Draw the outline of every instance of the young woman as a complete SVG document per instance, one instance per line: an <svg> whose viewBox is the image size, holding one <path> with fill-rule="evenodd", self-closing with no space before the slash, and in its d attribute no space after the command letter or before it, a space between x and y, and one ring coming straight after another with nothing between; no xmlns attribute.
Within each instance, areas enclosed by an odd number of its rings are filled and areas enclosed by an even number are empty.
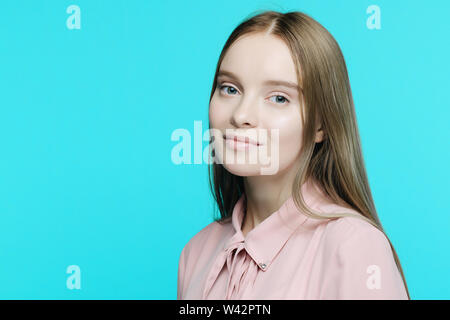
<svg viewBox="0 0 450 320"><path fill-rule="evenodd" d="M214 140L211 188L221 216L197 233L186 245L180 255L178 275L178 299L411 299L398 257L383 229L376 212L365 170L353 101L346 66L341 50L332 35L316 21L304 13L266 11L247 19L232 32L219 57L210 100L209 118ZM269 153L271 173L264 172L267 162L236 161L236 157L248 158L250 153L260 152L263 148ZM256 136L252 132L266 133Z"/></svg>

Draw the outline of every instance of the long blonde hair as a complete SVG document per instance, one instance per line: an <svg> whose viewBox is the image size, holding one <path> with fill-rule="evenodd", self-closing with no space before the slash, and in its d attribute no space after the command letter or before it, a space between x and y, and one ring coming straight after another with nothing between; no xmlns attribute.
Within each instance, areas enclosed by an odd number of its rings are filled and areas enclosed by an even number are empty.
<svg viewBox="0 0 450 320"><path fill-rule="evenodd" d="M292 187L292 196L297 207L309 217L317 219L337 219L341 217L356 215L347 212L325 215L311 210L306 204L302 196L301 185L311 177L327 195L338 204L357 211L360 217L382 231L391 246L394 258L403 280L408 297L410 297L405 278L397 253L385 232L378 217L369 185L364 163L351 90L345 61L339 45L331 34L318 22L303 12L292 12L282 13L274 11L263 11L247 18L235 28L224 45L217 64L210 100L211 101L217 85L217 75L223 59L229 48L237 39L245 34L264 32L280 37L289 47L295 64L299 86L298 91L303 95L306 108L301 109L304 128L302 139L303 143L299 159L300 167ZM222 164L211 163L208 170L210 187L221 217L215 220L220 223L231 217L233 208L241 195L245 193L243 177L234 175L225 169ZM317 123L320 123L326 137L319 144L314 141Z"/></svg>

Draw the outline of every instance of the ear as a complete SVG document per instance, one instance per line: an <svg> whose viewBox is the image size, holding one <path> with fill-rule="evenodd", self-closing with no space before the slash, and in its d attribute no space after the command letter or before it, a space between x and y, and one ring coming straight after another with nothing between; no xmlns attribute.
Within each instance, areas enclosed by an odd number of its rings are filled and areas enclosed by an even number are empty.
<svg viewBox="0 0 450 320"><path fill-rule="evenodd" d="M322 128L320 126L319 129L316 131L315 140L316 143L322 142L324 138L324 132Z"/></svg>

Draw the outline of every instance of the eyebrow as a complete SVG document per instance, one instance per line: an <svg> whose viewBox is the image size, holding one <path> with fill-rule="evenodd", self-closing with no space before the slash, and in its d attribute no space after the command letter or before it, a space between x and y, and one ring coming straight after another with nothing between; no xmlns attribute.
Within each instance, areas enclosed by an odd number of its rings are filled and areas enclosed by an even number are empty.
<svg viewBox="0 0 450 320"><path fill-rule="evenodd" d="M280 80L267 80L262 83L266 85L283 86L294 89L299 89L298 84L292 82ZM218 78L222 76L227 76L239 81L239 77L232 72L225 70L219 70L217 78ZM303 89L301 88L300 88L301 91Z"/></svg>

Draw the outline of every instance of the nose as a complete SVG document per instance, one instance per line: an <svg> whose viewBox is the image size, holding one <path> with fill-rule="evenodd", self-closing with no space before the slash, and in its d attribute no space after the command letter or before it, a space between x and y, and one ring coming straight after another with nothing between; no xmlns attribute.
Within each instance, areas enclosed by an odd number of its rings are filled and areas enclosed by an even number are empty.
<svg viewBox="0 0 450 320"><path fill-rule="evenodd" d="M258 106L257 99L250 96L247 96L242 98L235 108L233 112L230 120L231 124L237 127L256 127L258 119Z"/></svg>

